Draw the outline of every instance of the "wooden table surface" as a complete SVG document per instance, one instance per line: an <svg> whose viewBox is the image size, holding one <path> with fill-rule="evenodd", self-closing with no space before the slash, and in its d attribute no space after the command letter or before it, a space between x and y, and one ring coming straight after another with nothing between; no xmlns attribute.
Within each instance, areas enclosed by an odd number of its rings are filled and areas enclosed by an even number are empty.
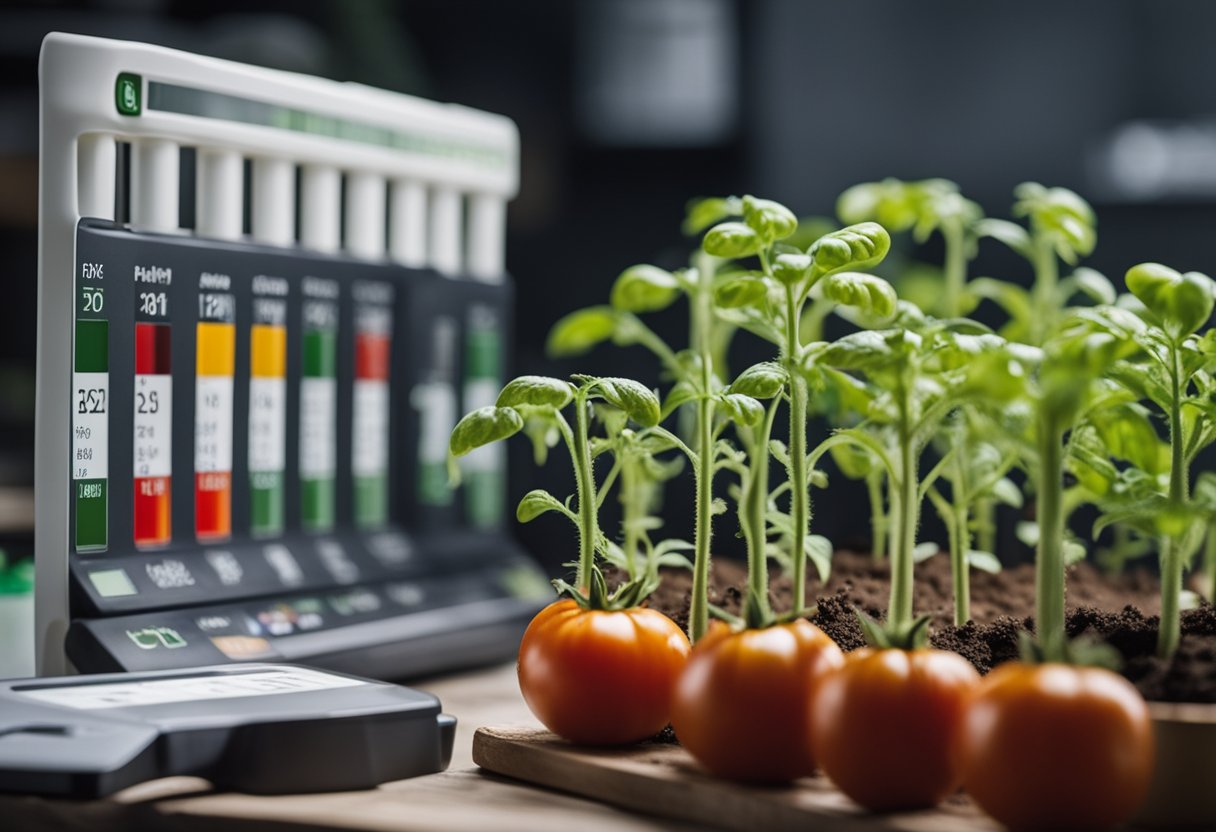
<svg viewBox="0 0 1216 832"><path fill-rule="evenodd" d="M391 783L369 791L268 797L212 792L204 780L181 777L164 779L135 786L111 798L98 801L68 801L0 795L0 830L77 830L81 832L186 830L315 829L372 830L387 832L514 832L570 832L692 830L691 826L652 819L564 794L531 787L479 771L471 760L472 737L476 728L482 725L539 727L519 695L513 665L425 681L415 685L440 697L446 711L459 719L452 762L447 772Z"/></svg>

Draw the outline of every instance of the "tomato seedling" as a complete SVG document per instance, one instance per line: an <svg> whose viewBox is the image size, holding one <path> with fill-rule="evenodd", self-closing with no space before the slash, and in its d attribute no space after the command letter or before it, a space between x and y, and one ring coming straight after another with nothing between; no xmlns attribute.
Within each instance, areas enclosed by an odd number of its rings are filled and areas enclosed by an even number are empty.
<svg viewBox="0 0 1216 832"><path fill-rule="evenodd" d="M521 692L535 715L549 729L571 741L588 744L622 744L638 741L661 730L668 723L672 692L689 653L688 639L666 615L637 606L658 583L651 569L630 579L610 595L595 557L608 546L598 524L599 496L589 426L593 400L615 410L642 427L654 427L661 417L658 397L642 384L628 379L574 376L574 383L542 376L524 376L507 383L494 404L469 413L453 428L449 452L457 458L476 448L520 433L530 421L529 434L540 448L547 448L547 438L554 429L569 451L577 484L574 508L543 490L530 491L519 503L516 518L525 523L547 512L559 512L576 526L579 536L579 555L574 585L561 580L553 582L564 597L545 608L530 623L520 647L519 670ZM575 425L571 426L561 411L572 405Z"/></svg>

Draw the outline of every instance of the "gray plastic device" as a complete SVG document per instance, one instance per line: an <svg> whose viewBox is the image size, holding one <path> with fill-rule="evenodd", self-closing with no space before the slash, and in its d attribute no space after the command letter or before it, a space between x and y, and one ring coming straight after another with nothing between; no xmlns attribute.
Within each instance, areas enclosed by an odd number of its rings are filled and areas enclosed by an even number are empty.
<svg viewBox="0 0 1216 832"><path fill-rule="evenodd" d="M456 719L440 712L440 702L429 694L387 683L291 665L246 664L180 670L0 681L0 791L81 798L99 798L145 780L174 775L201 776L221 788L264 794L363 789L385 782L444 770L451 757Z"/></svg>

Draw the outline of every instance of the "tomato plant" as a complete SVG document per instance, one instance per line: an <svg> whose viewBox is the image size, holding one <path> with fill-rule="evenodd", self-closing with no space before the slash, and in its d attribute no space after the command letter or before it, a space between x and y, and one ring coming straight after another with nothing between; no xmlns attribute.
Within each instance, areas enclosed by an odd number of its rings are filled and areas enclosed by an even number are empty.
<svg viewBox="0 0 1216 832"><path fill-rule="evenodd" d="M980 678L971 664L957 654L928 649L861 648L847 655L843 667L822 677L814 690L809 723L809 739L813 754L831 781L854 801L873 811L932 807L958 789L963 779L955 752L968 697Z"/></svg>
<svg viewBox="0 0 1216 832"><path fill-rule="evenodd" d="M819 676L845 663L842 652L828 636L804 618L764 627L735 631L719 621L695 647L678 684L672 708L672 725L681 743L697 761L719 777L752 782L784 782L812 774L816 766L807 742L810 694Z"/></svg>
<svg viewBox="0 0 1216 832"><path fill-rule="evenodd" d="M658 584L654 569L643 570L610 594L595 557L609 545L598 524L600 496L594 469L595 454L589 431L593 400L645 428L654 428L660 419L660 404L653 391L630 379L574 376L575 383L541 376L522 376L505 385L495 404L469 413L454 428L449 445L454 458L481 446L513 436L531 422L528 432L543 450L554 430L570 452L576 480L575 508L540 489L527 493L517 508L517 518L524 523L551 511L569 518L579 532L579 555L574 585L559 579L553 584L568 597L542 610L529 626L522 641L519 662L520 689L537 718L555 733L580 743L613 744L635 742L655 733L667 724L673 687L689 651L688 640L669 617L637 606ZM572 428L561 411L573 403L575 422ZM607 445L621 454L621 446Z"/></svg>
<svg viewBox="0 0 1216 832"><path fill-rule="evenodd" d="M1073 830L1099 830L1111 828L1129 818L1145 797L1151 779L1154 756L1152 726L1146 704L1130 683L1106 669L1055 664L1014 663L1001 666L984 679L969 703L958 747L966 791L988 813L1012 830L1068 829Z"/></svg>
<svg viewBox="0 0 1216 832"><path fill-rule="evenodd" d="M689 653L689 640L671 619L656 611L637 607L621 610L585 609L572 599L558 600L540 612L528 626L521 644L518 667L521 692L533 713L548 729L573 742L592 745L612 745L636 742L656 734L668 724L673 691Z"/></svg>

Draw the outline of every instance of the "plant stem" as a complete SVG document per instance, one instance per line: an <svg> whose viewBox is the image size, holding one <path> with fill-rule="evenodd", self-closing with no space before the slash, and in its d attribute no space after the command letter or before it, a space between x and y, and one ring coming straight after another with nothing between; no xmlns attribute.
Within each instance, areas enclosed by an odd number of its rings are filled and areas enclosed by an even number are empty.
<svg viewBox="0 0 1216 832"><path fill-rule="evenodd" d="M887 533L887 517L884 502L883 486L884 482L884 475L880 468L866 475L866 481L871 512L871 529L872 537L871 554L874 561L878 562L883 560L885 540Z"/></svg>
<svg viewBox="0 0 1216 832"><path fill-rule="evenodd" d="M910 623L913 617L913 606L912 602L914 575L913 551L915 547L918 513L918 484L916 455L907 415L907 394L905 390L901 404L900 443L900 492L898 518L898 538L891 554L891 579L890 596L887 614L888 625L901 628Z"/></svg>
<svg viewBox="0 0 1216 832"><path fill-rule="evenodd" d="M1036 625L1039 642L1049 660L1058 660L1063 654L1065 639L1065 576L1063 554L1064 522L1063 501L1063 432L1053 414L1041 413L1039 419L1037 437L1039 448L1039 481L1037 485L1037 510L1039 529L1039 538L1036 555Z"/></svg>
<svg viewBox="0 0 1216 832"><path fill-rule="evenodd" d="M969 571L970 567L967 558L967 553L969 549L968 510L966 503L956 501L954 530L951 536L952 548L951 554L955 608L954 620L955 626L963 626L970 618L969 593Z"/></svg>
<svg viewBox="0 0 1216 832"><path fill-rule="evenodd" d="M1169 657L1177 647L1180 637L1180 595L1182 590L1183 554L1180 540L1174 535L1164 537L1162 551L1161 578L1162 583L1161 614L1157 652L1159 657ZM1181 408L1184 394L1180 350L1176 343L1171 349L1171 370L1170 433L1171 463L1169 486L1169 500L1172 507L1179 507L1186 501L1189 489L1189 473L1185 455Z"/></svg>
<svg viewBox="0 0 1216 832"><path fill-rule="evenodd" d="M976 526L978 549L985 552L996 553L996 528L995 517L996 503L991 497L985 496L977 499L975 503Z"/></svg>
<svg viewBox="0 0 1216 832"><path fill-rule="evenodd" d="M697 288L690 299L692 306L691 326L693 342L700 358L701 383L701 397L697 401L695 487L694 571L689 620L689 639L695 643L708 629L708 578L711 554L713 479L715 467L713 436L714 403L710 397L712 392L712 354L710 334L712 323L712 273L704 268L698 270Z"/></svg>
<svg viewBox="0 0 1216 832"><path fill-rule="evenodd" d="M623 547L626 558L627 569L630 579L637 579L637 551L639 544L638 523L644 511L639 504L638 493L641 486L637 460L630 459L621 467L621 488Z"/></svg>
<svg viewBox="0 0 1216 832"><path fill-rule="evenodd" d="M960 449L954 454L955 478L951 486L953 509L954 532L951 536L952 548L951 554L953 587L955 605L954 624L961 627L970 619L970 606L969 565L966 554L970 548L969 514L968 503L970 485L967 474L968 457L967 440L967 426L964 420L959 426L956 438Z"/></svg>
<svg viewBox="0 0 1216 832"><path fill-rule="evenodd" d="M1030 323L1030 338L1032 345L1041 345L1054 327L1057 309L1058 264L1053 246L1045 235L1040 235L1034 242L1034 261L1035 281L1033 289L1033 300L1034 316Z"/></svg>
<svg viewBox="0 0 1216 832"><path fill-rule="evenodd" d="M579 524L580 554L576 576L576 585L581 591L589 592L592 571L594 567L595 547L599 532L597 518L597 498L588 432L588 406L585 388L576 393L574 402L576 418L573 455L577 489Z"/></svg>
<svg viewBox="0 0 1216 832"><path fill-rule="evenodd" d="M799 326L800 318L800 305L796 297L794 287L786 285L786 341L782 356L789 378L789 478L791 487L790 510L792 534L791 552L793 591L793 610L802 610L805 606L806 555L805 548L809 527L809 486L806 469L806 443L808 391L798 363L800 348Z"/></svg>
<svg viewBox="0 0 1216 832"><path fill-rule="evenodd" d="M945 245L944 284L943 310L946 318L960 317L963 313L963 296L965 289L967 261L966 256L964 228L961 219L957 217L950 217L943 222L941 229Z"/></svg>
<svg viewBox="0 0 1216 832"><path fill-rule="evenodd" d="M1204 563L1208 583L1207 600L1211 603L1216 603L1216 566L1216 527L1211 527L1208 531L1205 540Z"/></svg>
<svg viewBox="0 0 1216 832"><path fill-rule="evenodd" d="M768 588L766 517L769 487L769 441L779 402L779 398L774 398L766 413L765 419L755 431L750 457L750 470L746 492L743 496L746 501L746 535L748 546L748 575L749 587L766 619L769 613Z"/></svg>

